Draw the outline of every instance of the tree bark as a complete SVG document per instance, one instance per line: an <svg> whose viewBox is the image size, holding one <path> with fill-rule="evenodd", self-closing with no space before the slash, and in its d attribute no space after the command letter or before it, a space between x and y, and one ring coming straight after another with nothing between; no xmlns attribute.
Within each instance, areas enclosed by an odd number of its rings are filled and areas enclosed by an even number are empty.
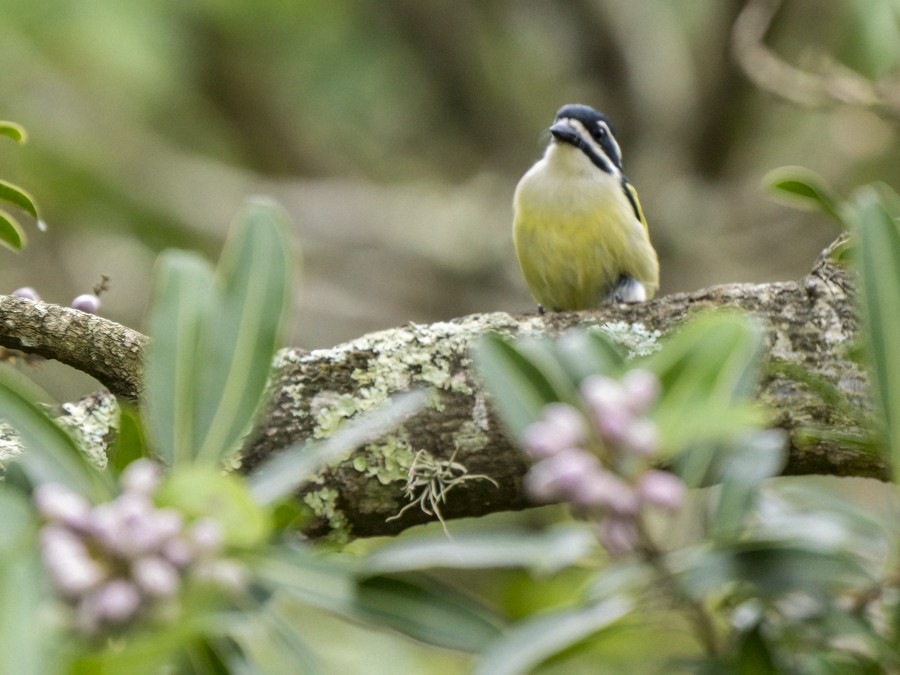
<svg viewBox="0 0 900 675"><path fill-rule="evenodd" d="M527 461L505 436L473 371L469 348L478 337L492 331L512 335L556 335L576 327L597 326L633 352L645 349L699 310L723 307L739 308L760 317L767 329L768 365L758 398L773 411L773 425L789 431L791 443L787 474L819 473L887 479L887 463L860 443L867 433L847 410L870 410L866 374L849 355L859 330L848 271L831 263L825 252L809 275L798 282L723 285L690 293L672 294L644 304L608 306L592 311L540 315L480 314L428 325L413 324L368 335L333 348L308 352L289 348L279 353L274 366L271 398L243 454L242 470L249 470L273 454L302 439L326 438L345 420L374 409L390 395L412 388L429 388L436 392L428 406L396 431L356 451L350 458L326 471L301 492L316 517L305 527L308 535L365 536L390 534L435 518L434 505L420 485L405 492L410 466L422 485L442 474L446 498L436 504L445 519L527 507L521 488ZM117 395L134 400L140 393L141 353L147 338L115 323L61 307L0 296L0 345L57 359L93 375ZM391 518L416 500L399 518Z"/></svg>

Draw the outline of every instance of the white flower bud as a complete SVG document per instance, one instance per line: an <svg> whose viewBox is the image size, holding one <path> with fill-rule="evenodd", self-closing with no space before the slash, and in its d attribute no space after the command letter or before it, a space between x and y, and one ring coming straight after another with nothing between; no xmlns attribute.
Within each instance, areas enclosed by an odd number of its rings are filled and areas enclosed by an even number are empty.
<svg viewBox="0 0 900 675"><path fill-rule="evenodd" d="M122 624L134 617L140 608L141 598L140 592L135 584L123 579L113 579L99 587L92 595L85 599L101 623Z"/></svg>
<svg viewBox="0 0 900 675"><path fill-rule="evenodd" d="M147 458L141 458L130 463L123 472L120 478L120 484L125 491L148 496L154 492L162 480L162 472L158 464Z"/></svg>
<svg viewBox="0 0 900 675"><path fill-rule="evenodd" d="M157 598L173 597L177 592L180 584L180 578L177 570L170 562L158 557L142 557L131 563L131 577L146 595Z"/></svg>
<svg viewBox="0 0 900 675"><path fill-rule="evenodd" d="M99 585L105 578L106 572L102 565L91 557L83 541L69 530L55 525L43 527L40 534L41 556L45 567L54 586L63 597L74 600Z"/></svg>
<svg viewBox="0 0 900 675"><path fill-rule="evenodd" d="M165 559L177 568L184 568L193 562L195 556L194 547L182 536L178 536L170 539L163 544L160 552Z"/></svg>
<svg viewBox="0 0 900 675"><path fill-rule="evenodd" d="M45 483L38 486L34 493L34 501L41 516L49 520L57 521L73 528L80 529L86 526L91 507L90 503L82 496L57 483Z"/></svg>
<svg viewBox="0 0 900 675"><path fill-rule="evenodd" d="M651 457L659 450L659 434L655 423L646 418L634 419L621 435L620 444L622 451L644 457Z"/></svg>
<svg viewBox="0 0 900 675"><path fill-rule="evenodd" d="M210 518L203 518L197 520L192 523L187 533L189 540L193 546L196 553L201 554L212 554L217 552L221 549L224 538L224 532L222 527L219 522Z"/></svg>

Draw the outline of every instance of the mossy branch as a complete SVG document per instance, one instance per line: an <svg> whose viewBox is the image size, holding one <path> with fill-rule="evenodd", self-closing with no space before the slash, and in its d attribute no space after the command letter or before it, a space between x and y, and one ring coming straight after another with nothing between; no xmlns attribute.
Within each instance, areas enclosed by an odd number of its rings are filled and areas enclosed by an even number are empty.
<svg viewBox="0 0 900 675"><path fill-rule="evenodd" d="M354 456L330 470L303 494L319 518L307 528L311 535L334 533L362 536L390 534L435 517L419 509L405 509L408 473L417 453L424 450L437 461L456 461L470 473L492 478L462 482L440 509L445 519L527 507L521 488L526 460L507 440L473 372L468 350L475 339L491 330L514 335L559 334L574 327L598 326L631 351L646 349L696 311L720 307L737 307L758 316L767 326L769 367L759 397L774 413L773 425L791 432L792 446L786 473L817 473L887 478L886 463L870 449L862 423L869 406L865 373L849 355L859 330L848 273L823 254L810 274L797 282L722 285L690 293L673 294L641 305L611 306L588 312L539 315L481 314L428 325L415 324L371 334L330 349L307 352L293 348L281 351L274 366L272 398L246 448L243 463L245 470L300 439L326 437L345 419L372 410L389 395L413 387L432 387L436 393L429 407L393 433L359 450ZM130 400L139 396L142 352L148 338L118 324L57 306L0 296L0 345L56 359L94 376L114 393Z"/></svg>

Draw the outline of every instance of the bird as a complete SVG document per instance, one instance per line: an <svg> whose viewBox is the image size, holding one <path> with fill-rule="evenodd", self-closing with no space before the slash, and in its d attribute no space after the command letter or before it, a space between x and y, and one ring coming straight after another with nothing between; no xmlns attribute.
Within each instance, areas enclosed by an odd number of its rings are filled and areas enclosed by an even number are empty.
<svg viewBox="0 0 900 675"><path fill-rule="evenodd" d="M521 178L514 192L513 241L518 262L528 287L541 312L591 309L606 303L636 303L651 299L658 289L659 268L657 254L650 241L648 227L635 189L623 173L621 152L610 121L604 114L587 105L569 104L559 109L549 130L551 139L542 157Z"/></svg>

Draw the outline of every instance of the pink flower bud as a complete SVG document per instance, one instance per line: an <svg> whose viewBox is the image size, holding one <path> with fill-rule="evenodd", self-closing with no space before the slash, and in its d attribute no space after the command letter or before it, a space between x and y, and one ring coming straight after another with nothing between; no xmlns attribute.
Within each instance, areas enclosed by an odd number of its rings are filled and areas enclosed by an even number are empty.
<svg viewBox="0 0 900 675"><path fill-rule="evenodd" d="M90 314L95 314L100 310L101 302L98 296L93 294L82 294L73 299L70 306L75 309Z"/></svg>
<svg viewBox="0 0 900 675"><path fill-rule="evenodd" d="M621 383L609 377L600 375L592 375L583 381L580 388L582 396L594 415L602 417L610 411L624 408L627 404L627 398Z"/></svg>
<svg viewBox="0 0 900 675"><path fill-rule="evenodd" d="M542 502L569 501L574 497L585 482L590 480L595 473L601 470L600 462L591 454L583 450L575 448L568 448L534 465L525 476L524 483L526 491L534 500Z"/></svg>
<svg viewBox="0 0 900 675"><path fill-rule="evenodd" d="M106 573L103 567L91 557L84 543L77 535L59 526L49 525L41 529L41 556L52 583L61 596L70 599L76 599L97 586L104 580Z"/></svg>
<svg viewBox="0 0 900 675"><path fill-rule="evenodd" d="M651 505L660 507L669 511L676 511L683 505L686 494L686 487L682 480L670 472L655 470L650 470L639 477L636 487L641 501Z"/></svg>
<svg viewBox="0 0 900 675"><path fill-rule="evenodd" d="M636 550L639 543L639 534L634 519L625 517L611 515L604 518L599 525L599 538L601 543L612 556L623 556Z"/></svg>
<svg viewBox="0 0 900 675"><path fill-rule="evenodd" d="M196 553L201 554L213 554L219 551L223 543L224 537L224 532L222 527L219 522L209 518L203 518L195 521L191 526L188 532L188 537Z"/></svg>
<svg viewBox="0 0 900 675"><path fill-rule="evenodd" d="M40 296L34 288L30 287L24 287L14 290L10 295L17 297L33 301L40 301Z"/></svg>
<svg viewBox="0 0 900 675"><path fill-rule="evenodd" d="M49 520L54 520L76 529L83 528L86 524L91 507L90 503L82 496L57 483L45 483L38 486L34 493L34 501L41 516Z"/></svg>
<svg viewBox="0 0 900 675"><path fill-rule="evenodd" d="M180 584L180 579L177 569L169 562L159 557L151 556L137 559L131 564L131 577L145 594L152 597L165 598L174 596L177 592Z"/></svg>
<svg viewBox="0 0 900 675"><path fill-rule="evenodd" d="M177 536L165 542L161 549L162 556L173 565L179 569L188 566L194 559L195 554L193 546L182 536Z"/></svg>
<svg viewBox="0 0 900 675"><path fill-rule="evenodd" d="M122 624L134 617L140 607L141 597L138 588L132 583L123 579L114 579L99 587L92 595L85 599L90 601L90 605L98 619L103 623Z"/></svg>
<svg viewBox="0 0 900 675"><path fill-rule="evenodd" d="M622 451L644 457L650 457L657 452L659 445L659 436L656 424L646 418L640 418L635 420L625 429L620 438L620 444Z"/></svg>
<svg viewBox="0 0 900 675"><path fill-rule="evenodd" d="M584 442L586 429L585 419L579 411L570 405L561 403L552 403L545 406L540 420L532 424L525 430L523 444L532 456L539 458L547 457L567 448L578 447Z"/></svg>
<svg viewBox="0 0 900 675"><path fill-rule="evenodd" d="M660 393L661 387L659 380L655 374L649 371L641 369L634 369L627 372L622 378L621 383L624 391L627 404L634 414L639 415L644 414L657 399Z"/></svg>
<svg viewBox="0 0 900 675"><path fill-rule="evenodd" d="M153 493L161 482L162 474L160 467L154 462L146 458L141 458L129 464L123 472L120 478L120 483L124 491L132 492L147 496Z"/></svg>
<svg viewBox="0 0 900 675"><path fill-rule="evenodd" d="M598 508L622 516L635 516L639 510L639 501L636 493L632 486L611 472L602 469L592 473L577 487L571 500L575 505L587 508Z"/></svg>

